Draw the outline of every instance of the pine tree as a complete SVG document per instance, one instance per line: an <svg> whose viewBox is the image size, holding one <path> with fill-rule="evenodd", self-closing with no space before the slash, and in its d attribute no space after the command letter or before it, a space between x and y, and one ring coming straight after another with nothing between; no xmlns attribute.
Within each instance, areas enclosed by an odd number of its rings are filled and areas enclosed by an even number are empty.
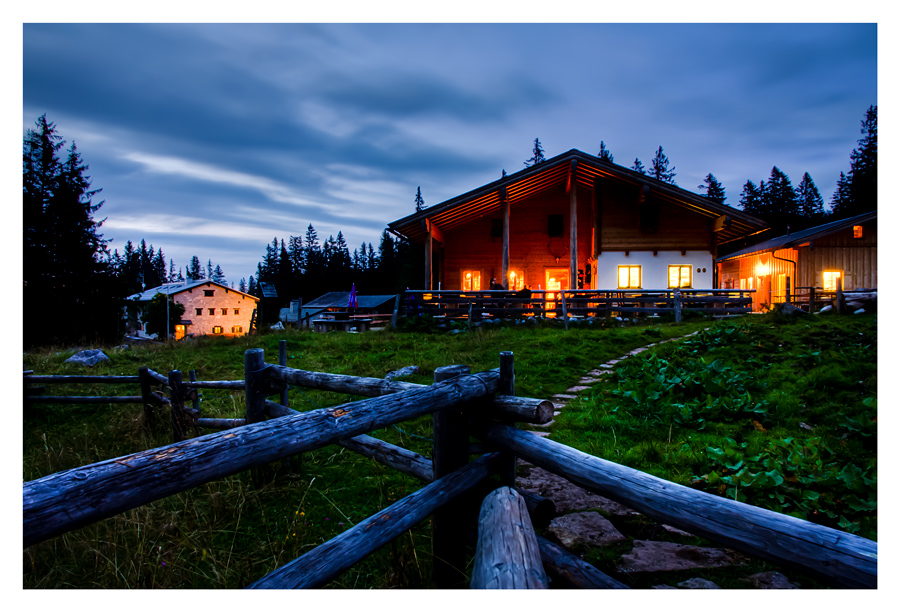
<svg viewBox="0 0 900 612"><path fill-rule="evenodd" d="M211 259L209 259L207 264L207 268L206 278L212 280L213 280L213 267L211 261Z"/></svg>
<svg viewBox="0 0 900 612"><path fill-rule="evenodd" d="M250 295L258 296L258 287L253 275L249 276L249 282L247 290L247 293Z"/></svg>
<svg viewBox="0 0 900 612"><path fill-rule="evenodd" d="M663 149L660 145L652 161L651 167L650 176L658 180L675 185L674 176L675 176L674 165L670 170L668 157L663 153Z"/></svg>
<svg viewBox="0 0 900 612"><path fill-rule="evenodd" d="M223 283L225 282L225 276L223 271L220 266L217 264L211 275L210 279L216 282Z"/></svg>
<svg viewBox="0 0 900 612"><path fill-rule="evenodd" d="M176 268L173 259L170 258L170 262L168 274L167 278L167 282L176 282L177 278L176 273Z"/></svg>
<svg viewBox="0 0 900 612"><path fill-rule="evenodd" d="M415 198L415 209L417 213L425 208L424 200L421 193L421 188L419 185Z"/></svg>
<svg viewBox="0 0 900 612"><path fill-rule="evenodd" d="M832 215L840 216L842 210L849 206L850 196L850 179L842 171L839 178L836 189L830 203Z"/></svg>
<svg viewBox="0 0 900 612"><path fill-rule="evenodd" d="M740 205L742 210L750 215L759 216L763 215L763 203L761 190L751 181L748 180L745 184L740 199Z"/></svg>
<svg viewBox="0 0 900 612"><path fill-rule="evenodd" d="M647 175L645 169L643 165L638 158L635 158L634 163L631 169L643 175Z"/></svg>
<svg viewBox="0 0 900 612"><path fill-rule="evenodd" d="M239 283L238 290L244 293L247 293L247 285L246 278L242 277Z"/></svg>
<svg viewBox="0 0 900 612"><path fill-rule="evenodd" d="M838 218L846 218L877 209L877 106L870 106L866 113L865 119L861 123L861 133L863 137L858 140L858 147L851 152L851 166L844 185L839 184L840 195L836 192L832 199L833 207L833 214Z"/></svg>
<svg viewBox="0 0 900 612"><path fill-rule="evenodd" d="M195 281L200 280L204 278L199 258L197 256L193 256L191 260L190 267L186 272L186 276L188 280Z"/></svg>
<svg viewBox="0 0 900 612"><path fill-rule="evenodd" d="M799 207L796 194L787 175L778 168L773 167L769 180L766 184L763 192L764 212L763 218L768 222L777 235L787 233L790 226L796 228L799 215Z"/></svg>
<svg viewBox="0 0 900 612"><path fill-rule="evenodd" d="M533 156L525 161L525 166L528 167L544 162L546 160L542 146L538 138L535 138L533 146Z"/></svg>
<svg viewBox="0 0 900 612"><path fill-rule="evenodd" d="M614 158L606 147L604 142L601 140L600 146L600 150L598 155L601 160L613 163Z"/></svg>
<svg viewBox="0 0 900 612"><path fill-rule="evenodd" d="M710 173L704 178L704 184L699 185L697 189L705 189L706 191L705 197L719 204L724 204L726 198L724 188L714 175Z"/></svg>
<svg viewBox="0 0 900 612"><path fill-rule="evenodd" d="M795 193L799 208L799 216L801 217L802 224L808 227L816 224L821 221L824 216L824 201L820 193L808 172L807 172L796 189Z"/></svg>

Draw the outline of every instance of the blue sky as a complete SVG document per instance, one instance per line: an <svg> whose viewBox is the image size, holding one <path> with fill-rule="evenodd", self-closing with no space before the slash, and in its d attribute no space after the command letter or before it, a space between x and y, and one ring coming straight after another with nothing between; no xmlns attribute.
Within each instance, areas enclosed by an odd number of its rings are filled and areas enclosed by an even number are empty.
<svg viewBox="0 0 900 612"><path fill-rule="evenodd" d="M695 191L710 171L725 185L728 204L737 205L743 183L766 179L774 165L787 173L795 186L808 171L828 203L859 136L860 123L869 105L877 104L877 27L873 24L206 24L25 24L22 31L22 135L43 112L70 144L74 140L89 166L94 187L102 188L104 234L120 252L126 241L146 239L183 269L192 255L220 264L231 282L250 277L272 239L304 234L312 222L321 240L342 231L352 251L364 242L377 246L386 223L412 212L417 186L431 206L522 168L537 136L549 157L574 148L596 155L603 139L617 163L630 168L636 156L648 167L658 145L663 147L681 187Z"/></svg>

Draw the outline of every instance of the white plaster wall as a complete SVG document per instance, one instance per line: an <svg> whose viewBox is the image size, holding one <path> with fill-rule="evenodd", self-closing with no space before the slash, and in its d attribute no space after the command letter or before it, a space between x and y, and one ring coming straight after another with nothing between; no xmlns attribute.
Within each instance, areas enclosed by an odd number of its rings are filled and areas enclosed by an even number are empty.
<svg viewBox="0 0 900 612"><path fill-rule="evenodd" d="M248 333L253 310L256 306L257 300L245 294L216 285L206 284L188 290L173 294L173 301L185 305L185 312L182 318L193 322L186 329L186 334L203 335L212 335L213 327L217 325L222 326L224 336L232 336L231 327L239 324L242 328L242 332L236 335L244 335ZM205 297L204 292L207 288L214 290L214 297ZM195 314L195 308L203 308L203 313L199 316ZM207 308L215 308L215 315L209 315ZM224 306L227 310L228 315L222 315L221 310ZM232 314L236 307L239 311L238 315Z"/></svg>
<svg viewBox="0 0 900 612"><path fill-rule="evenodd" d="M642 289L663 290L668 287L668 265L692 265L692 289L712 289L713 275L713 259L710 251L686 251L684 256L680 251L658 251L655 256L652 251L631 251L628 256L623 252L602 252L598 258L596 282L595 288L601 290L617 289L617 271L619 265L641 265Z"/></svg>

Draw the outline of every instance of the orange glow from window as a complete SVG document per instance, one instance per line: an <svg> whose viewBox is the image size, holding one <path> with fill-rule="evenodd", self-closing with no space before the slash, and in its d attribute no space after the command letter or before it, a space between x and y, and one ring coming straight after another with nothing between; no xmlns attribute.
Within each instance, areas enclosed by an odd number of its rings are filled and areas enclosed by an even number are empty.
<svg viewBox="0 0 900 612"><path fill-rule="evenodd" d="M853 238L855 239L859 239L863 238L863 226L859 225L855 225L854 227L853 225Z"/></svg>

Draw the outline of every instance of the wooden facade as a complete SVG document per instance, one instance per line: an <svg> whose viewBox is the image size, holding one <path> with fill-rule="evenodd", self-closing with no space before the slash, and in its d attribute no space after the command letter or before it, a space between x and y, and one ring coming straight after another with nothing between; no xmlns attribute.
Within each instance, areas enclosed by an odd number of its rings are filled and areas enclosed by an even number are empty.
<svg viewBox="0 0 900 612"><path fill-rule="evenodd" d="M719 288L734 289L755 289L754 310L761 310L770 305L785 301L791 295L814 288L818 291L835 291L836 279L840 278L842 289L846 291L877 288L877 212L871 212L851 218L840 220L769 240L717 259Z"/></svg>
<svg viewBox="0 0 900 612"><path fill-rule="evenodd" d="M721 245L763 230L766 223L756 218L706 198L576 150L571 151L477 189L394 222L388 226L392 232L412 241L425 244L426 272L422 288L472 291L489 289L492 277L507 290L620 289L714 288L714 259Z"/></svg>

